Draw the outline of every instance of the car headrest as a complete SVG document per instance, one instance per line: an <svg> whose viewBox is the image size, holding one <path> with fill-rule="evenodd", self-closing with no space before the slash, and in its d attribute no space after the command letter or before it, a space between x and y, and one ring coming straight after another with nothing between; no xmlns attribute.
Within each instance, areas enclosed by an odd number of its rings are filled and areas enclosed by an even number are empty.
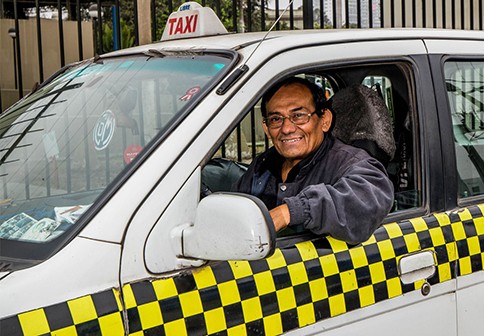
<svg viewBox="0 0 484 336"><path fill-rule="evenodd" d="M334 136L338 138L344 142L367 150L369 154L386 164L392 159L395 153L395 141L393 135L393 131L392 122L387 108L383 100L376 91L364 85L353 85L339 91L331 98L332 108L335 115L335 121L332 132Z"/></svg>

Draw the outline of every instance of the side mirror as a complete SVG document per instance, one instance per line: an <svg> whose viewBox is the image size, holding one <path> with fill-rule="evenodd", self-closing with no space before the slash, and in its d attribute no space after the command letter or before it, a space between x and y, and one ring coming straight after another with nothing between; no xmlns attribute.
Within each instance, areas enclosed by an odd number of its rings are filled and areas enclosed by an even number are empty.
<svg viewBox="0 0 484 336"><path fill-rule="evenodd" d="M214 193L201 200L197 208L195 223L177 226L172 232L172 236L180 249L177 253L181 257L208 260L257 260L270 256L274 251L276 234L272 220L266 207L259 199L249 195L233 193Z"/></svg>

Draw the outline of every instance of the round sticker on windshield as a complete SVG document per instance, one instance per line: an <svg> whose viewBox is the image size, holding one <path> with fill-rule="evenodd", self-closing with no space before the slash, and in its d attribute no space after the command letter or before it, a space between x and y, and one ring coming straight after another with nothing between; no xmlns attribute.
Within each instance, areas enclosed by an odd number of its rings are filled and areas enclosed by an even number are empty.
<svg viewBox="0 0 484 336"><path fill-rule="evenodd" d="M124 154L124 160L126 164L129 164L138 154L143 148L141 146L137 145L130 145L125 149Z"/></svg>
<svg viewBox="0 0 484 336"><path fill-rule="evenodd" d="M188 90L183 96L178 99L181 101L187 101L191 100L193 96L197 94L200 90L201 89L199 86L195 86Z"/></svg>
<svg viewBox="0 0 484 336"><path fill-rule="evenodd" d="M109 144L113 137L115 130L115 117L111 110L106 110L100 117L96 123L93 133L93 138L95 146L95 149L99 151L105 149Z"/></svg>

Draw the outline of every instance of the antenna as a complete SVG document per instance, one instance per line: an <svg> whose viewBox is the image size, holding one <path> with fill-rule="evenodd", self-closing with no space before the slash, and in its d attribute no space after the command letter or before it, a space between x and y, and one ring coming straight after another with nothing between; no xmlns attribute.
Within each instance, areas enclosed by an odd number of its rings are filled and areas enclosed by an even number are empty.
<svg viewBox="0 0 484 336"><path fill-rule="evenodd" d="M283 16L292 5L295 0L291 0L269 29L263 37L259 42L256 47L247 58L242 65L233 72L219 87L216 92L217 94L222 95L228 91L242 76L248 69L247 63L250 59L255 53L260 46L266 39L269 34L277 24L281 20Z"/></svg>
<svg viewBox="0 0 484 336"><path fill-rule="evenodd" d="M283 16L294 2L294 0L291 0L288 5L287 5L283 11L275 21L269 29L264 36L259 42L255 49L253 51L249 56L241 67L245 65L263 42L264 42L269 34L277 24L281 20Z"/></svg>

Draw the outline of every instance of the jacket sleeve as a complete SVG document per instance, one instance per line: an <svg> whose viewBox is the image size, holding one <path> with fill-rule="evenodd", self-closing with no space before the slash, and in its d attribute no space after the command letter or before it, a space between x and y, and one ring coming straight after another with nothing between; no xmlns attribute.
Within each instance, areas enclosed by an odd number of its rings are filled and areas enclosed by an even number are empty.
<svg viewBox="0 0 484 336"><path fill-rule="evenodd" d="M383 166L376 159L368 158L349 166L339 179L334 184L319 184L308 186L295 196L283 199L289 208L291 221L289 225L303 225L307 229L317 234L327 234L351 244L356 244L368 239L379 226L392 207L394 194L393 185L387 175Z"/></svg>

